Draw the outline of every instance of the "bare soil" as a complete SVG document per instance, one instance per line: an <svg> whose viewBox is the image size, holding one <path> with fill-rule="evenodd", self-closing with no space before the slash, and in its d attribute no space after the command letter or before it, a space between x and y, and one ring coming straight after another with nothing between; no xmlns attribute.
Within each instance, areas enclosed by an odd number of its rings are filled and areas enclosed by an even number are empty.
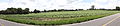
<svg viewBox="0 0 120 26"><path fill-rule="evenodd" d="M70 18L43 18L39 17L41 18L23 18L26 19L34 20L45 21L50 21L61 20L68 19L72 19Z"/></svg>

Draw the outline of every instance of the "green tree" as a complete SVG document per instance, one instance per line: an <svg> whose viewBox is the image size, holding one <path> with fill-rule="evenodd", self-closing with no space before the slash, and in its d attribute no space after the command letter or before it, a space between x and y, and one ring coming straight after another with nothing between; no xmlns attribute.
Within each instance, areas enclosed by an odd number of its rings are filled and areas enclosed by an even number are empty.
<svg viewBox="0 0 120 26"><path fill-rule="evenodd" d="M116 6L116 10L120 10L120 7L118 6Z"/></svg>
<svg viewBox="0 0 120 26"><path fill-rule="evenodd" d="M46 12L48 11L44 9L44 12Z"/></svg>
<svg viewBox="0 0 120 26"><path fill-rule="evenodd" d="M12 14L17 13L16 10L17 12L16 8L10 7L12 8L7 8L6 13L7 13L10 14L8 13Z"/></svg>
<svg viewBox="0 0 120 26"><path fill-rule="evenodd" d="M24 12L28 14L29 12L29 8L25 8Z"/></svg>
<svg viewBox="0 0 120 26"><path fill-rule="evenodd" d="M23 13L23 12L22 8L18 8L17 11L18 14Z"/></svg>
<svg viewBox="0 0 120 26"><path fill-rule="evenodd" d="M93 4L89 10L95 10L95 6Z"/></svg>
<svg viewBox="0 0 120 26"><path fill-rule="evenodd" d="M35 9L33 12L35 13L39 13L40 11Z"/></svg>

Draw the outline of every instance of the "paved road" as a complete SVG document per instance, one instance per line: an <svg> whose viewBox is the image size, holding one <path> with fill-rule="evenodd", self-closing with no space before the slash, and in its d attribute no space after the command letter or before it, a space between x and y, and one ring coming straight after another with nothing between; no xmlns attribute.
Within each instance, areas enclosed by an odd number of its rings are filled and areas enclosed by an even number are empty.
<svg viewBox="0 0 120 26"><path fill-rule="evenodd" d="M34 25L29 25L17 23L5 20L0 19L0 26L32 26Z"/></svg>
<svg viewBox="0 0 120 26"><path fill-rule="evenodd" d="M108 26L120 26L120 17L118 18L107 25Z"/></svg>
<svg viewBox="0 0 120 26"><path fill-rule="evenodd" d="M80 23L71 24L61 25L62 26L120 26L120 13L116 14L105 17L93 20Z"/></svg>

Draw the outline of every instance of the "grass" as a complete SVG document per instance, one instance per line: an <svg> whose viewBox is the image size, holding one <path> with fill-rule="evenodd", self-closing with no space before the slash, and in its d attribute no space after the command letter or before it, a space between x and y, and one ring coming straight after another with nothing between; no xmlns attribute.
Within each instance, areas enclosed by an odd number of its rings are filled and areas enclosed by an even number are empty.
<svg viewBox="0 0 120 26"><path fill-rule="evenodd" d="M19 15L21 14L11 15L0 15L0 18L3 19L16 22L21 23L27 24L38 25L58 25L67 24L78 23L91 20L99 18L110 15L115 14L120 12L118 11L112 11L98 10L88 10L84 11L68 11L54 12L40 13L35 13L27 14L23 14Z"/></svg>

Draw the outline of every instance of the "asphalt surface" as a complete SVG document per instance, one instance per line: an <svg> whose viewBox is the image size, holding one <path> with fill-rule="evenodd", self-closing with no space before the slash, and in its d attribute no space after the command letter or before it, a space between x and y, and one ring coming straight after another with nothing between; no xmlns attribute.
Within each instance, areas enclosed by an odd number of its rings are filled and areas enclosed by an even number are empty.
<svg viewBox="0 0 120 26"><path fill-rule="evenodd" d="M18 23L13 22L1 19L0 20L0 26L32 26L34 25L30 25Z"/></svg>
<svg viewBox="0 0 120 26"><path fill-rule="evenodd" d="M101 18L97 19L84 22L80 23L71 24L61 25L62 26L120 26L120 13L116 14L108 16Z"/></svg>
<svg viewBox="0 0 120 26"><path fill-rule="evenodd" d="M120 26L120 17L118 18L107 25L108 26Z"/></svg>

